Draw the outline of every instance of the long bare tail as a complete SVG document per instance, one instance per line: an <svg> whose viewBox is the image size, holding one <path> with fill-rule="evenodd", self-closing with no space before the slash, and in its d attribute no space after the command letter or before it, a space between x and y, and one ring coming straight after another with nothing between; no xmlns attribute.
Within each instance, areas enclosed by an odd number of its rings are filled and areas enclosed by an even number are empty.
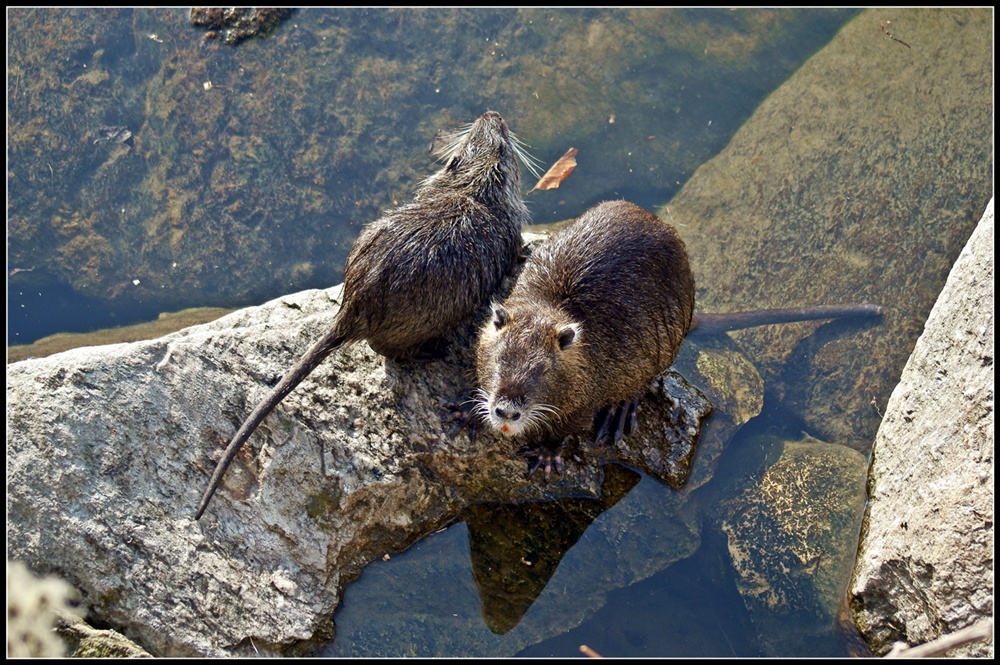
<svg viewBox="0 0 1000 665"><path fill-rule="evenodd" d="M884 310L879 306L870 304L860 305L829 305L781 309L767 309L719 314L695 313L689 331L689 336L702 335L713 335L735 330L765 325L803 321L849 317L867 318L881 316Z"/></svg>
<svg viewBox="0 0 1000 665"><path fill-rule="evenodd" d="M347 336L340 330L340 326L335 323L331 331L311 347L293 367L285 374L281 380L247 418L229 443L223 456L216 468L195 515L196 521L202 516L229 466L241 447L269 413L296 387L333 351L347 341Z"/></svg>

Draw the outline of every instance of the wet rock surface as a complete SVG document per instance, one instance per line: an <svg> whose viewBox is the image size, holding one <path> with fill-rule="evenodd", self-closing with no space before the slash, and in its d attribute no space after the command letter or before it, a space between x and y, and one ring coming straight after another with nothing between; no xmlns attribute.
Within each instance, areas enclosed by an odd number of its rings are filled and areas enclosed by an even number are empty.
<svg viewBox="0 0 1000 665"><path fill-rule="evenodd" d="M954 266L886 408L886 416L876 438L868 484L869 502L851 590L851 612L874 654L886 654L897 640L915 646L993 616L994 468L994 271L993 204L991 200L972 237ZM963 647L948 654L957 657L993 657L993 640Z"/></svg>
<svg viewBox="0 0 1000 665"><path fill-rule="evenodd" d="M8 365L8 541L10 555L43 570L59 573L81 590L92 615L157 655L227 655L258 653L306 653L334 636L332 619L343 585L374 558L400 550L454 520L462 508L474 503L552 499L568 496L598 496L612 451L597 456L585 447L550 484L524 480L525 463L512 444L483 434L445 437L442 404L470 394L472 327L458 332L448 359L427 365L386 361L361 343L335 353L283 402L236 459L202 521L191 519L216 457L245 414L332 319L340 289L298 293L151 341L80 349ZM678 406L652 394L645 422L656 429ZM699 417L693 413L685 419L700 428Z"/></svg>

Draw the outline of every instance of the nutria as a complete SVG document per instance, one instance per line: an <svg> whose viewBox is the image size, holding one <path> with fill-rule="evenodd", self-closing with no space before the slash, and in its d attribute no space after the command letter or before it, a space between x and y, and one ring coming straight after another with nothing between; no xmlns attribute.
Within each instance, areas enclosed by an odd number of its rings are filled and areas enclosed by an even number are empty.
<svg viewBox="0 0 1000 665"><path fill-rule="evenodd" d="M519 147L499 114L488 111L467 129L452 134L450 143L441 152L446 164L421 184L412 202L388 212L364 228L348 256L345 267L342 305L328 333L311 347L250 414L229 443L202 498L194 519L200 518L235 454L264 418L332 352L344 343L365 340L375 352L393 359L428 359L441 353L440 340L488 300L514 266L521 249L521 229L530 217L520 196Z"/></svg>
<svg viewBox="0 0 1000 665"><path fill-rule="evenodd" d="M694 313L695 285L684 244L674 228L643 208L625 201L608 201L590 208L573 225L549 239L529 258L505 302L493 305L493 315L481 330L475 359L480 394L474 409L493 428L511 436L538 430L547 440L528 476L545 461L547 478L553 462L559 469L559 455L551 453L567 436L587 432L596 425L596 441L613 434L616 441L634 418L637 399L651 380L671 366L686 335L693 330L706 334L763 324L854 315L874 316L881 310L871 305L743 312L732 315L701 315Z"/></svg>

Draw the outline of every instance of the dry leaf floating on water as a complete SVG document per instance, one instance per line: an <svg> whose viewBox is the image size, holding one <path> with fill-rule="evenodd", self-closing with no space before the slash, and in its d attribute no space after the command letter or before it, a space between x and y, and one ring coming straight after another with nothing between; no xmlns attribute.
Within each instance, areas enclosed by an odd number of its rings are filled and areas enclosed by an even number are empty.
<svg viewBox="0 0 1000 665"><path fill-rule="evenodd" d="M526 193L536 190L547 190L557 188L569 175L573 171L577 164L575 156L578 152L576 148L570 148L542 177L534 187Z"/></svg>

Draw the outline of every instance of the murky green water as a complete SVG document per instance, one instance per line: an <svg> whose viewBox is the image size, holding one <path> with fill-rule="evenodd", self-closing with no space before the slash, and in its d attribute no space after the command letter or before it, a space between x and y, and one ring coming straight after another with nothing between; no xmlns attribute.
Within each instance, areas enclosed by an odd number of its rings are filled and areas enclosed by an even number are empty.
<svg viewBox="0 0 1000 665"><path fill-rule="evenodd" d="M500 111L541 162L550 164L571 146L579 149L579 168L560 188L527 196L537 224L566 219L607 198L625 197L651 208L669 199L703 161L721 149L762 98L832 35L850 11L770 12L571 10L300 10L267 39L251 39L232 49L189 24L186 10L20 10L9 13L9 343L24 344L54 332L77 332L153 318L157 312L197 306L242 307L293 291L339 283L344 258L360 226L412 195L416 183L436 168L427 150L436 132L469 122L487 109ZM125 126L135 135L124 145L101 139L101 126Z"/></svg>
<svg viewBox="0 0 1000 665"><path fill-rule="evenodd" d="M437 131L467 123L487 109L497 110L546 167L573 146L579 165L558 189L532 192L525 198L537 224L566 220L605 198L626 198L653 210L670 201L698 168L725 147L762 101L856 14L845 10L301 10L267 37L229 48L189 25L186 10L19 10L8 11L8 343L26 343L53 332L80 331L152 318L155 312L199 306L233 307L254 304L291 291L337 284L349 246L363 224L411 196L417 182L436 168L427 150ZM650 478L617 467L609 472L607 497L552 506L470 508L451 528L371 566L348 587L336 619L338 638L320 652L340 656L577 656L582 643L607 656L844 656L860 652L836 605L850 572L823 553L788 555L779 541L761 553L784 568L790 587L749 589L740 561L755 556L744 535L761 525L742 518L763 513L742 489L790 487L773 461L795 458L803 423L787 414L771 391L763 413L731 442L712 482L684 497ZM864 453L822 459L830 480L860 486L864 479ZM829 521L849 520L845 533L856 537L861 506L830 506ZM126 126L134 136L124 144L100 139L104 126ZM514 531L527 535L520 553L503 539ZM903 45L890 42L885 58L908 58ZM772 530L796 534L796 523L777 521ZM948 29L966 28L965 15L951 15ZM810 468L791 465L782 471L803 479ZM762 254L752 271L766 274L768 257ZM961 161L948 147L934 159ZM839 496L836 482L824 500ZM872 40L884 38L873 23Z"/></svg>

